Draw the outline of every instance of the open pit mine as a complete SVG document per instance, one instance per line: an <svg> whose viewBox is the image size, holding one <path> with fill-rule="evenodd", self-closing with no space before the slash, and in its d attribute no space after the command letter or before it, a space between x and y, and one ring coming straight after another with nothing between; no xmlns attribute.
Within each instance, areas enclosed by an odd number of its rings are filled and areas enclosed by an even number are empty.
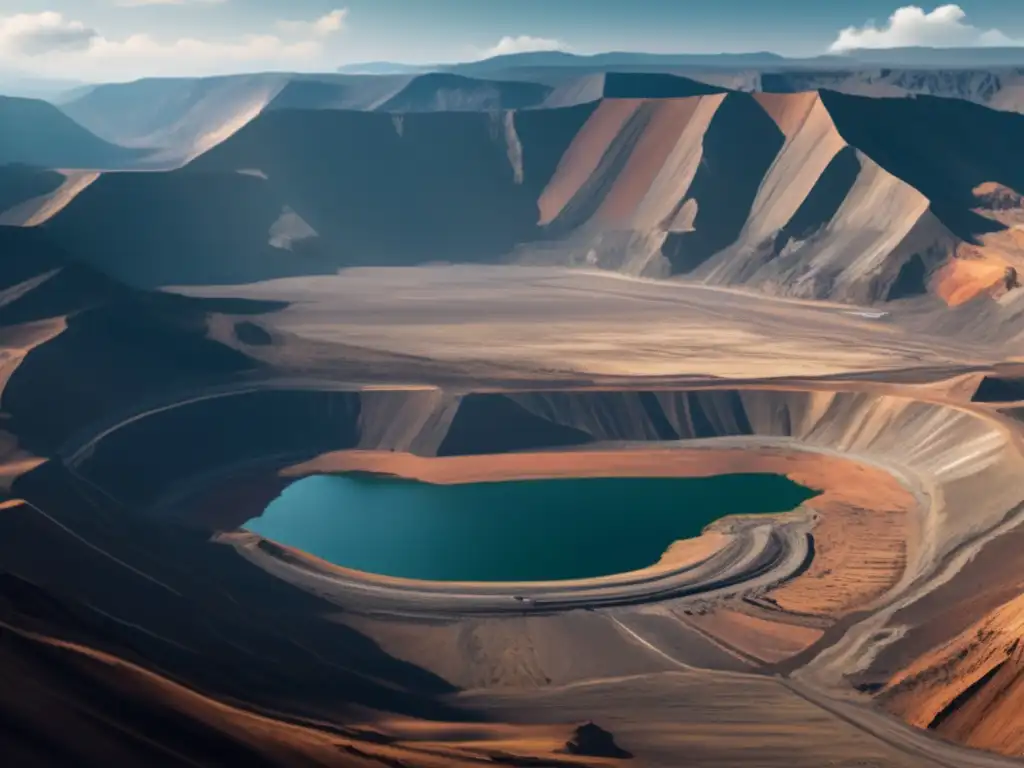
<svg viewBox="0 0 1024 768"><path fill-rule="evenodd" d="M888 70L882 79L848 73L577 72L536 68L480 74L250 76L143 81L90 88L58 106L28 99L0 98L0 641L0 746L6 766L560 766L986 768L1020 765L1024 741L1024 161L1019 75L984 93L941 90L958 79Z"/></svg>

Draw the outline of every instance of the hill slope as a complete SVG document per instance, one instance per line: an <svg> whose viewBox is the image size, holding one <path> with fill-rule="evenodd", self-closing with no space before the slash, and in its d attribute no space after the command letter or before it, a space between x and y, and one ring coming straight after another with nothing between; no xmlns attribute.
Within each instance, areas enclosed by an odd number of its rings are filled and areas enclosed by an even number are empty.
<svg viewBox="0 0 1024 768"><path fill-rule="evenodd" d="M552 78L539 74L537 78L481 79L447 72L383 75L318 75L275 73L199 78L149 79L94 87L61 106L62 111L105 140L124 146L151 149L146 161L153 168L176 167L200 155L231 136L266 110L340 110L403 113L454 111L479 111L572 106L606 97L665 98L717 92L720 88L673 75L636 73L577 73L570 71Z"/></svg>
<svg viewBox="0 0 1024 768"><path fill-rule="evenodd" d="M875 99L833 93L761 94L730 92L682 78L609 78L602 87L697 93L677 98L608 98L572 107L493 112L379 113L331 110L271 110L178 172L100 178L48 222L54 234L100 268L138 285L249 281L290 274L318 274L346 266L508 260L536 264L587 265L652 277L683 275L716 285L747 286L772 293L864 303L932 294L957 305L985 292L998 297L1015 286L1024 262L1024 207L1014 195L1024 187L1024 167L1015 148L1024 117L945 98Z"/></svg>
<svg viewBox="0 0 1024 768"><path fill-rule="evenodd" d="M569 261L661 277L678 273L719 285L746 285L784 295L868 302L925 293L940 267L948 271L954 255L970 256L974 292L998 287L1010 269L1018 269L1022 255L1014 226L976 212L986 204L974 192L986 180L1019 190L1024 184L1011 147L1022 118L947 100L872 100L830 93L780 94L729 94L660 102L605 100L577 136L540 200L541 220L550 232L572 244ZM559 257L551 247L541 250L521 249L521 258L537 263ZM963 159L955 165L935 163L933 157L950 157L955 152ZM946 126L929 132L927 142L916 139L926 124ZM975 131L987 140L971 142Z"/></svg>
<svg viewBox="0 0 1024 768"><path fill-rule="evenodd" d="M253 369L254 363L245 356L207 338L207 316L217 311L221 304L131 289L74 260L38 228L0 227L0 251L4 256L0 271L0 334L5 354L0 379L0 401L8 418L5 428L18 435L21 445L40 455L48 455L76 429L121 402L159 391L173 383ZM231 302L233 312L271 308L259 304Z"/></svg>
<svg viewBox="0 0 1024 768"><path fill-rule="evenodd" d="M894 98L920 95L962 99L1005 111L1024 112L1024 68L998 69L868 69L857 70L821 69L764 71L758 74L749 87L754 90L779 93L826 89L853 95Z"/></svg>
<svg viewBox="0 0 1024 768"><path fill-rule="evenodd" d="M539 105L551 89L541 84L518 82L504 83L470 79L451 74L401 75L315 75L269 73L261 74L197 78L144 79L130 83L99 85L61 107L65 113L106 140L118 144L155 150L148 162L155 167L180 165L222 142L266 110L302 109L411 112L457 110L481 111Z"/></svg>
<svg viewBox="0 0 1024 768"><path fill-rule="evenodd" d="M287 275L327 273L347 264L411 264L426 261L475 261L499 258L520 241L538 236L536 201L560 157L592 107L585 106L566 109L495 113L463 112L396 115L329 110L270 110L225 142L176 172L104 175L46 224L55 237L99 268L137 285L249 281Z"/></svg>
<svg viewBox="0 0 1024 768"><path fill-rule="evenodd" d="M127 166L137 158L138 154L100 139L49 103L40 100L0 96L0 165L15 163L40 166L48 168L118 168Z"/></svg>
<svg viewBox="0 0 1024 768"><path fill-rule="evenodd" d="M152 162L175 164L214 145L253 118L273 99L288 82L287 76L275 74L260 74L230 77L145 79L129 83L96 86L80 97L62 105L63 112L104 139L122 145L160 151Z"/></svg>
<svg viewBox="0 0 1024 768"><path fill-rule="evenodd" d="M523 81L511 82L480 80L446 73L432 73L418 76L392 97L380 105L378 109L389 112L452 111L484 111L500 109L518 109L539 106L553 89L545 85Z"/></svg>
<svg viewBox="0 0 1024 768"><path fill-rule="evenodd" d="M0 224L17 222L5 222L5 212L22 204L29 200L53 193L64 181L64 177L58 172L37 166L21 164L0 165Z"/></svg>

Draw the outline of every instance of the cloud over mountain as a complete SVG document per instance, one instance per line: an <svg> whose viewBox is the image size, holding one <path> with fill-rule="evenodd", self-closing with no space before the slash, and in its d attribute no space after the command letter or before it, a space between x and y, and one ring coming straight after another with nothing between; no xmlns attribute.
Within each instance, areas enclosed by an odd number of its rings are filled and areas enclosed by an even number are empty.
<svg viewBox="0 0 1024 768"><path fill-rule="evenodd" d="M840 31L837 38L830 46L829 51L839 52L857 49L871 49L922 46L931 47L974 47L1024 44L1024 41L1015 41L997 29L984 30L967 23L966 12L957 4L945 4L927 12L922 7L910 5L898 8L890 16L885 25L877 26L871 21L860 27L849 27Z"/></svg>
<svg viewBox="0 0 1024 768"><path fill-rule="evenodd" d="M62 14L50 11L34 14L23 13L5 17L0 16L0 54L32 56L37 56L57 51L83 50L89 47L92 41L98 37L98 31L80 22L65 19Z"/></svg>
<svg viewBox="0 0 1024 768"><path fill-rule="evenodd" d="M494 45L481 53L481 58L489 58L495 56L531 52L544 51L567 50L567 45L559 39L530 36L525 34L519 36L504 36Z"/></svg>

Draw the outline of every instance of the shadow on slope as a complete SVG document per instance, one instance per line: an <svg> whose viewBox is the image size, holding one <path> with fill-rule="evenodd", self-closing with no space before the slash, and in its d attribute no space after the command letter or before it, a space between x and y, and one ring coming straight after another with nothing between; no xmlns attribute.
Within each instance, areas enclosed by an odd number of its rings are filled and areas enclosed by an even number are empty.
<svg viewBox="0 0 1024 768"><path fill-rule="evenodd" d="M531 82L496 83L444 74L415 78L411 75L367 75L259 73L202 78L161 78L98 86L62 106L64 112L103 138L123 145L158 149L165 161L186 159L228 137L264 110L358 110L416 111L505 109L539 105L552 88Z"/></svg>
<svg viewBox="0 0 1024 768"><path fill-rule="evenodd" d="M517 243L539 236L537 199L569 143L594 107L586 105L564 109L495 114L465 112L397 115L329 110L269 111L178 172L114 174L100 178L45 225L82 260L119 279L138 286L238 283L295 275L325 274L348 265L397 265L439 261L483 262L500 258ZM285 248L271 243L281 217L299 217L304 237Z"/></svg>
<svg viewBox="0 0 1024 768"><path fill-rule="evenodd" d="M51 193L57 189L64 183L65 177L58 172L42 167L20 163L6 165L0 165L0 219L3 213L28 200Z"/></svg>
<svg viewBox="0 0 1024 768"><path fill-rule="evenodd" d="M687 196L696 200L697 210L692 231L671 233L662 247L662 253L670 261L672 274L686 273L695 269L717 252L735 241L748 217L760 184L767 170L782 147L785 139L777 125L758 103L748 94L734 93L726 97L712 119L703 140L703 156Z"/></svg>
<svg viewBox="0 0 1024 768"><path fill-rule="evenodd" d="M49 103L40 100L6 97L0 96L0 165L17 163L54 168L73 168L104 169L128 167L141 158L141 153L103 141Z"/></svg>
<svg viewBox="0 0 1024 768"><path fill-rule="evenodd" d="M561 425L530 412L512 400L501 396L471 394L463 397L456 414L437 452L437 456L452 456L510 452L534 449L581 445L594 441L592 436L581 430Z"/></svg>
<svg viewBox="0 0 1024 768"><path fill-rule="evenodd" d="M213 381L221 381L258 367L245 355L206 338L206 313L200 309L141 295L103 305L69 318L67 329L56 338L33 350L12 376L3 393L3 407L13 415L10 424L24 445L46 454L76 430L98 418L155 393L193 387Z"/></svg>
<svg viewBox="0 0 1024 768"><path fill-rule="evenodd" d="M853 186L861 169L856 150L850 146L845 146L834 156L794 214L777 235L777 241L783 244L790 239L805 240L830 222L836 214Z"/></svg>
<svg viewBox="0 0 1024 768"><path fill-rule="evenodd" d="M131 507L144 508L173 493L177 484L228 467L256 463L270 456L308 457L331 451L355 449L360 439L361 399L357 393L282 389L262 389L193 401L181 407L155 411L143 418L126 423L91 447L76 469ZM276 476L257 478L251 486L267 485L277 491ZM234 521L235 527L263 511L261 507ZM224 510L217 517L228 518L237 510ZM275 491L267 499L267 503L277 495Z"/></svg>
<svg viewBox="0 0 1024 768"><path fill-rule="evenodd" d="M265 108L269 110L332 109L337 110L373 110L407 85L411 78L407 76L363 76L352 75L325 79L297 78L289 81Z"/></svg>
<svg viewBox="0 0 1024 768"><path fill-rule="evenodd" d="M0 578L0 609L4 620L34 632L140 666L197 691L194 699L159 685L134 686L123 678L130 670L108 665L105 676L87 685L56 649L34 654L33 670L43 675L19 689L24 697L33 697L55 684L81 706L96 706L116 723L106 745L140 746L120 729L131 722L163 748L204 750L203 734L216 744L215 724L203 700L222 700L289 721L314 719L343 734L343 720L364 715L365 709L417 717L467 721L473 718L435 700L454 689L428 672L387 655L372 640L344 624L343 610L258 568L229 547L210 540L207 532L160 523L107 500L53 462L17 481L15 493L32 503L0 518L0 565L19 579ZM58 741L70 752L96 746L87 732L65 733ZM34 733L41 727L23 697L21 704L4 701L17 719L29 718ZM179 730L190 736L188 748L169 741ZM9 637L6 649L27 652L31 649ZM0 669L8 675L20 667L4 665ZM46 593L25 583L45 585ZM233 739L221 737L225 748ZM125 706L127 700L143 707Z"/></svg>
<svg viewBox="0 0 1024 768"><path fill-rule="evenodd" d="M169 690L178 683L258 709L299 712L308 717L340 717L359 706L423 717L454 714L431 698L452 691L441 679L383 653L374 643L328 615L338 609L265 573L206 535L145 519L136 505L124 507L53 460L16 480L12 493L32 504L13 507L0 521L0 572L13 573L32 584L0 577L0 621L37 634L35 643L9 634L0 674L8 683L21 682L18 699L0 696L0 712L19 725L16 739L9 729L0 729L5 752L57 764L99 754L144 762L149 750L182 752L173 739L186 736L195 755L219 754L261 761L259 751L249 752L200 713L186 695ZM252 370L249 359L206 338L206 316L211 310L265 311L274 307L254 302L211 302L132 290L72 262L37 229L1 228L0 323L6 325L64 314L68 329L28 353L2 392L6 427L24 444L51 456L74 431L162 390ZM168 676L173 683L139 687L123 667L107 667L99 685L67 657L81 658L102 652ZM167 457L204 457L197 445L217 446L207 418L196 435L160 445ZM112 469L123 479L126 472L147 488L161 473L120 455ZM110 716L116 727L93 729L73 714L81 706ZM36 718L31 704L56 693L66 697L47 707L47 718ZM11 675L31 669L31 681ZM30 585L46 584L47 594Z"/></svg>
<svg viewBox="0 0 1024 768"><path fill-rule="evenodd" d="M972 402L980 402L984 403L995 402L1009 402L1024 401L1024 378L1020 378L993 376L985 376L972 398Z"/></svg>
<svg viewBox="0 0 1024 768"><path fill-rule="evenodd" d="M6 428L16 433L23 445L32 445L42 456L51 453L70 434L92 420L117 411L138 398L194 382L233 376L257 368L257 364L246 356L207 338L207 318L213 312L239 314L273 311L283 305L271 302L203 300L134 290L73 261L38 229L0 227L0 251L5 257L0 269L0 325L5 327L55 318L65 318L66 328L49 341L31 350L3 386L2 405L9 418Z"/></svg>
<svg viewBox="0 0 1024 768"><path fill-rule="evenodd" d="M47 587L48 595L18 580L0 577L0 622L18 622L20 627L135 663L208 693L260 708L301 711L307 716L341 716L356 705L419 716L452 714L430 698L452 689L430 674L384 654L368 639L327 615L337 609L249 564L231 548L210 542L207 535L146 520L135 506L127 509L53 460L16 480L12 493L32 504L14 507L0 519L0 570ZM205 317L213 309L267 311L271 305L241 302L211 302L132 290L72 262L37 229L0 228L0 248L6 257L0 268L0 321L6 325L61 313L68 316L68 329L29 353L3 390L5 425L23 443L51 455L75 430L165 388L186 386L191 379L235 374L254 367L246 357L205 338ZM137 702L138 688L108 669L107 685L78 685L81 676L62 662L59 642L47 650L9 636L0 674L7 679L25 664L36 673L15 702L0 696L0 710L20 724L21 737L12 741L10 729L0 731L0 739L36 757L77 758L95 748L126 757L143 743L121 734L93 743L104 730L64 732L57 748L38 749L51 735L54 712L72 719L56 725L84 725L65 709L50 709L47 721L36 719L26 702L56 690L155 739L189 734L199 755L211 744L200 737L205 732L223 754L247 755L185 713L172 714L181 697ZM164 447L170 454L196 454L195 447L186 441ZM125 710L125 695L142 708ZM122 476L129 465L122 456L117 470ZM154 479L140 468L137 480ZM207 419L203 439L211 443Z"/></svg>
<svg viewBox="0 0 1024 768"><path fill-rule="evenodd" d="M855 148L846 145L832 158L790 219L775 235L771 242L762 244L747 257L733 261L732 281L741 281L751 279L764 267L777 267L784 271L789 264L799 263L802 257L799 251L799 244L804 241L812 241L816 234L822 232L835 217L853 187L861 170L861 164ZM793 246L798 246L794 252L790 250Z"/></svg>
<svg viewBox="0 0 1024 768"><path fill-rule="evenodd" d="M204 78L146 78L128 83L115 83L96 86L81 96L60 106L64 113L102 138L122 145L155 148L190 145L200 136L211 131L239 110L255 100L265 99L279 91L287 81L287 76L279 73L258 74Z"/></svg>
<svg viewBox="0 0 1024 768"><path fill-rule="evenodd" d="M821 97L841 135L886 170L916 188L931 201L931 208L941 221L959 237L969 240L975 235L1002 229L1000 225L971 211L978 204L971 190L983 182L997 182L1017 191L1024 190L1024 155L1019 150L1020 138L1024 133L1024 115L996 111L966 101L923 96L910 99L876 99L845 95L831 91L821 91Z"/></svg>
<svg viewBox="0 0 1024 768"><path fill-rule="evenodd" d="M507 252L516 243L536 235L537 199L563 151L590 111L580 107L503 116L477 113L386 114L349 112L269 112L222 145L191 163L187 171L259 168L291 206L331 245L336 264L406 264L428 261L486 261Z"/></svg>
<svg viewBox="0 0 1024 768"><path fill-rule="evenodd" d="M724 93L726 89L681 76L670 74L621 72L615 71L604 75L603 96L607 98L649 98L654 99L677 98Z"/></svg>
<svg viewBox="0 0 1024 768"><path fill-rule="evenodd" d="M144 287L191 283L234 283L299 274L323 274L332 271L331 263L309 250L273 248L271 227L286 213L286 204L275 187L264 178L232 172L206 173L174 171L103 175L43 226L49 234L87 264L126 283Z"/></svg>
<svg viewBox="0 0 1024 768"><path fill-rule="evenodd" d="M40 230L31 228L0 226L0 251L3 255L3 262L0 266L0 325L6 326L73 314L92 306L103 304L124 290L111 280L84 266L71 262L64 251L47 238Z"/></svg>
<svg viewBox="0 0 1024 768"><path fill-rule="evenodd" d="M400 91L381 105L379 110L389 112L460 111L483 111L507 109L521 109L538 106L543 103L553 89L543 84L521 81L497 81L476 79L448 73L431 73L416 77Z"/></svg>

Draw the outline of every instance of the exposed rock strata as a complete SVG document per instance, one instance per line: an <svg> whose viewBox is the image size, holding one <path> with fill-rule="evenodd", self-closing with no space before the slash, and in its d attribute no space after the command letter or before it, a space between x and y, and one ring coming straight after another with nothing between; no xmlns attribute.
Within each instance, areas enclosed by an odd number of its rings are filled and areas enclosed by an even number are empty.
<svg viewBox="0 0 1024 768"><path fill-rule="evenodd" d="M778 295L867 303L935 296L951 306L1001 297L1024 262L1016 227L1005 213L1024 183L1012 146L1024 118L942 98L874 99L827 92L750 94L709 90L672 98L608 98L573 106L515 111L383 114L335 109L274 109L262 113L178 171L104 176L71 183L19 219L44 225L80 256L102 270L139 285L245 282L288 275L329 273L341 266L503 261L599 267L638 276L684 276L714 285L743 286ZM284 210L318 235L293 244L293 253L274 247L273 231ZM939 171L934 159L954 150L963 158L956 170ZM144 264L131 255L140 247L152 256ZM95 222L120 221L116 232ZM391 226L395 210L403 226Z"/></svg>

